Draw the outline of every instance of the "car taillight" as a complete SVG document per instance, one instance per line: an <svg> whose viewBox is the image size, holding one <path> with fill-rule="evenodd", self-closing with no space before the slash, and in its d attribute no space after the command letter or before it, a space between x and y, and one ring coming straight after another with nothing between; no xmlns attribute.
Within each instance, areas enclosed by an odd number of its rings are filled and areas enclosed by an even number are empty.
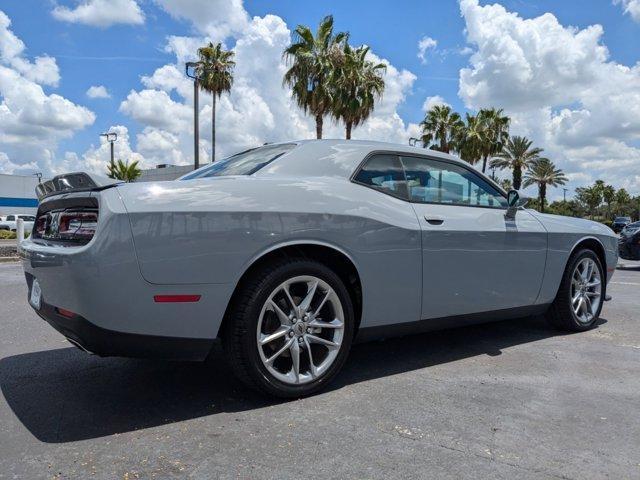
<svg viewBox="0 0 640 480"><path fill-rule="evenodd" d="M42 237L44 234L46 230L47 220L47 215L42 215L37 218L37 219L34 226L34 230L36 234L35 236Z"/></svg>
<svg viewBox="0 0 640 480"><path fill-rule="evenodd" d="M89 242L94 235L96 231L98 219L98 211L91 209L74 210L73 208L59 211L51 211L38 215L35 224L33 237L55 242L68 243L83 245Z"/></svg>
<svg viewBox="0 0 640 480"><path fill-rule="evenodd" d="M63 240L70 240L74 241L87 242L94 236L97 225L97 212L69 212L65 211L60 213L58 220L58 237Z"/></svg>

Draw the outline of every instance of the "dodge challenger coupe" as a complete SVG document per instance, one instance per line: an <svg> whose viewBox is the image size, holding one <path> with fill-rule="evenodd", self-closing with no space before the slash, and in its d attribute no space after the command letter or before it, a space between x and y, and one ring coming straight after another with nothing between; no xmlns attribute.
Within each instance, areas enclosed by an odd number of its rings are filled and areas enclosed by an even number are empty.
<svg viewBox="0 0 640 480"><path fill-rule="evenodd" d="M61 175L37 187L40 203L33 235L21 244L29 301L36 312L75 345L95 355L205 359L216 341L221 340L230 369L246 384L277 397L299 397L322 389L340 371L354 340L544 313L554 327L581 332L592 327L598 319L617 260L617 239L610 229L593 221L542 214L526 208L517 191L507 192L472 167L450 155L418 148L368 141L319 140L272 144L246 151L201 168L175 181L125 184L83 173Z"/></svg>

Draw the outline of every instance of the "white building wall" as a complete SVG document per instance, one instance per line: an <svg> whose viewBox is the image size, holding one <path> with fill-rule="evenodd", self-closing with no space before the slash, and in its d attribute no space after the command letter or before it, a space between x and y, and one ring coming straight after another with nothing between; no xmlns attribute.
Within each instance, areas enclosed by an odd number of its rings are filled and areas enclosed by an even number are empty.
<svg viewBox="0 0 640 480"><path fill-rule="evenodd" d="M0 215L6 215L10 213L26 213L35 214L37 209L37 198L35 192L35 188L38 183L37 176L28 176L0 174Z"/></svg>
<svg viewBox="0 0 640 480"><path fill-rule="evenodd" d="M178 166L174 165L167 165L167 167L150 169L141 171L141 176L135 182L162 181L169 181L174 180L194 170L192 165L182 165Z"/></svg>

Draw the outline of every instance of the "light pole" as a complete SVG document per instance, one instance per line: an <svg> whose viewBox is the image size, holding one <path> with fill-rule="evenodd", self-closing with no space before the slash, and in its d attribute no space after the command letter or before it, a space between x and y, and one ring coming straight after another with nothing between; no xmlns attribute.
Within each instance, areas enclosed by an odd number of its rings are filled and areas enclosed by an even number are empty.
<svg viewBox="0 0 640 480"><path fill-rule="evenodd" d="M563 202L566 202L566 194L568 190L567 188L563 188Z"/></svg>
<svg viewBox="0 0 640 480"><path fill-rule="evenodd" d="M105 137L107 141L110 145L110 154L111 164L115 163L114 162L114 144L117 139L117 133L115 132L107 132L100 134L101 137Z"/></svg>
<svg viewBox="0 0 640 480"><path fill-rule="evenodd" d="M185 74L194 80L194 169L199 169L199 78L197 74L197 69L201 62L187 62L185 65Z"/></svg>

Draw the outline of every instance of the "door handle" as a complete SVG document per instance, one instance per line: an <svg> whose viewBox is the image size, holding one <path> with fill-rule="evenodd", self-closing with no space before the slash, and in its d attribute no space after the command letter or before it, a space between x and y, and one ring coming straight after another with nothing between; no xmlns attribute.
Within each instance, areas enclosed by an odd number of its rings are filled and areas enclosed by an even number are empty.
<svg viewBox="0 0 640 480"><path fill-rule="evenodd" d="M424 216L425 220L431 225L441 225L444 221L443 219L439 218L435 218Z"/></svg>

